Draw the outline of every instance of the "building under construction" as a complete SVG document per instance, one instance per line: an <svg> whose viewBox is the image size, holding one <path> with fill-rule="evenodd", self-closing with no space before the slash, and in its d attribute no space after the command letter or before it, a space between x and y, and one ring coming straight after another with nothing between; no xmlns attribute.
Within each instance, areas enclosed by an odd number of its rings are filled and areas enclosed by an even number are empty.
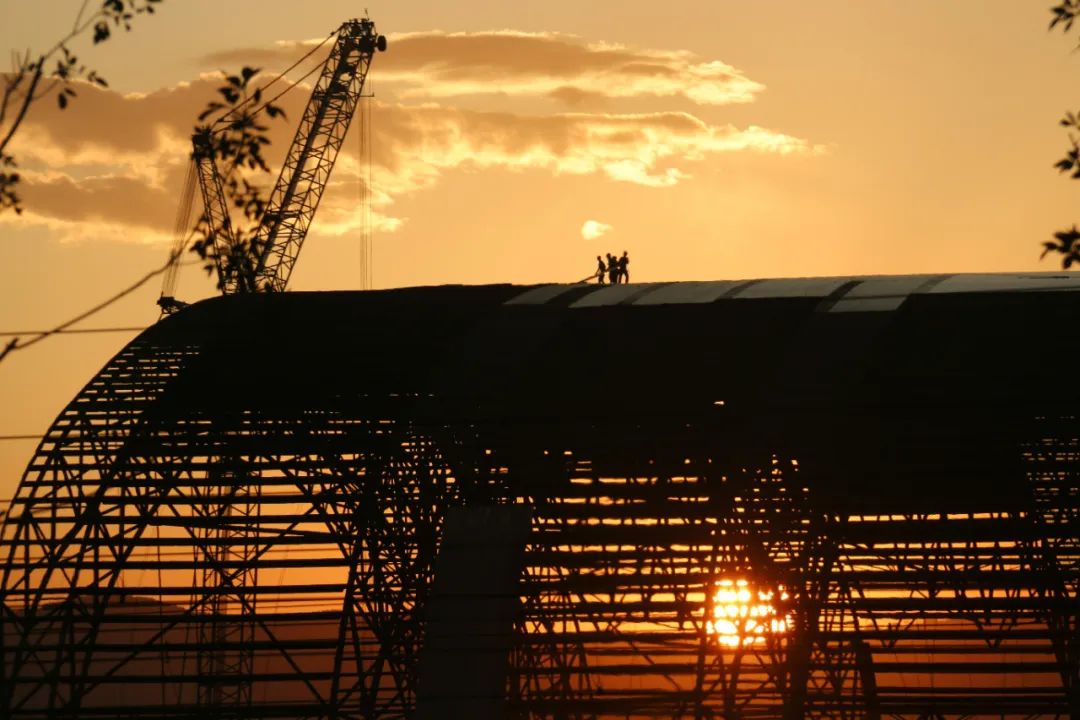
<svg viewBox="0 0 1080 720"><path fill-rule="evenodd" d="M143 332L102 369L56 419L30 462L1 533L3 647L0 716L15 718L179 717L282 718L815 718L1080 717L1080 481L1078 477L1080 280L1062 274L833 278L588 286L414 288L387 292L238 294L192 305Z"/></svg>

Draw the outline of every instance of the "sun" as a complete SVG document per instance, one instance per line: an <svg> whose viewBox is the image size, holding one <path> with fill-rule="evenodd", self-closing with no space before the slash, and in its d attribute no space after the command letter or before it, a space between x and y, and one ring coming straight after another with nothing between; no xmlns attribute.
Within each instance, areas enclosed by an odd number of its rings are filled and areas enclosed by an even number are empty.
<svg viewBox="0 0 1080 720"><path fill-rule="evenodd" d="M705 622L708 633L717 636L720 644L726 647L746 647L763 643L770 637L785 634L789 628L789 617L778 611L774 600L785 601L789 598L782 586L775 591L752 587L746 579L723 579L718 582L713 598L712 617Z"/></svg>

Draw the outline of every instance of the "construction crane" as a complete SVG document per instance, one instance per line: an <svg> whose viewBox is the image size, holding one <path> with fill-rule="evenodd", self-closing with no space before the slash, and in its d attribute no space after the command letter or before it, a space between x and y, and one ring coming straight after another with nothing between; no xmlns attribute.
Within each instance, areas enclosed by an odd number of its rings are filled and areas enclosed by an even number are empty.
<svg viewBox="0 0 1080 720"><path fill-rule="evenodd" d="M378 34L374 22L366 18L348 20L335 32L336 38L312 92L251 244L252 252L238 243L212 148L212 130L193 135L193 157L220 286L224 295L285 290L361 96L374 54L387 49L386 37ZM167 315L187 305L164 293L158 303Z"/></svg>
<svg viewBox="0 0 1080 720"><path fill-rule="evenodd" d="M386 50L386 41L369 18L342 23L315 85L250 246L241 245L231 220L222 177L215 161L213 128L202 129L193 136L193 175L197 178L204 209L204 218L222 293L231 294L284 291L361 97L374 52ZM256 636L257 554L261 543L258 504L260 486L257 478L234 472L235 458L213 457L209 464L211 477L225 479L202 496L194 529L204 545L195 565L202 575L196 591L202 594L196 664L199 679L198 706L205 717L220 717L246 713L252 702L253 644ZM164 314L173 314L187 305L167 293L158 300ZM187 218L193 197L193 185L188 182L181 200L180 218Z"/></svg>

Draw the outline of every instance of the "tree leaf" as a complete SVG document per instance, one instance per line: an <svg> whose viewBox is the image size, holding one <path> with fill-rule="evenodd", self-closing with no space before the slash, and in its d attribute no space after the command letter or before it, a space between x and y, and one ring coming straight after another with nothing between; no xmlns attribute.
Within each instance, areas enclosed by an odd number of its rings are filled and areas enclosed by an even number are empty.
<svg viewBox="0 0 1080 720"><path fill-rule="evenodd" d="M98 44L109 39L110 35L110 29L106 21L99 21L94 25L93 36L93 43Z"/></svg>

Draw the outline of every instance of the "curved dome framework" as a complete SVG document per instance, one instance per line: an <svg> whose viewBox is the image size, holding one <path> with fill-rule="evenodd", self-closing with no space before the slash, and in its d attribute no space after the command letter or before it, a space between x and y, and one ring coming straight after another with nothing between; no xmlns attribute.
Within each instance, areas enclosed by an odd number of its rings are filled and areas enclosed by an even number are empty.
<svg viewBox="0 0 1080 720"><path fill-rule="evenodd" d="M1067 276L1036 275L849 278L523 289L506 286L233 297L203 302L147 330L105 366L54 422L27 469L3 529L3 715L13 717L430 717L477 698L435 697L486 672L506 693L484 699L490 712L520 717L1080 717L1078 393L1071 371L1080 285ZM465 549L467 573L447 558L454 509L481 509L492 522L488 546ZM511 607L513 611L479 620L433 591L472 576L476 608ZM516 555L496 527L522 511L530 529ZM514 590L492 600L483 586L510 557ZM444 632L458 643L438 658L430 653Z"/></svg>

